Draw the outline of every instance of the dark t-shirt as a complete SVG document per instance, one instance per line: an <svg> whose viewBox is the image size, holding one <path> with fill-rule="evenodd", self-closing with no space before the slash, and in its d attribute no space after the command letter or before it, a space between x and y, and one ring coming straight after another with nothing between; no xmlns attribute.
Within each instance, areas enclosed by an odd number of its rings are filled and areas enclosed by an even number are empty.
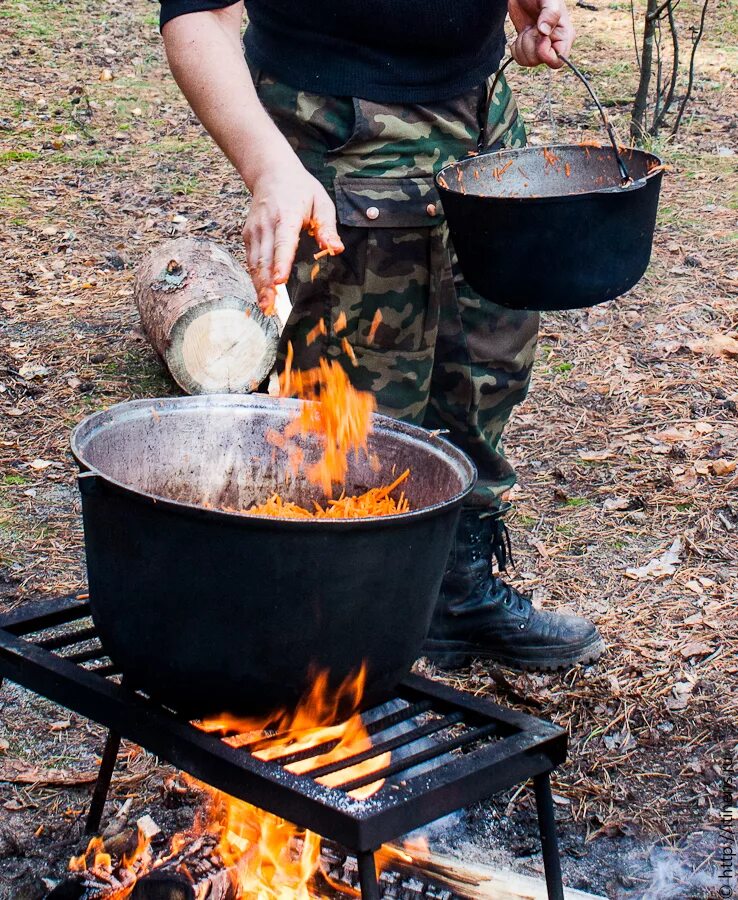
<svg viewBox="0 0 738 900"><path fill-rule="evenodd" d="M325 95L362 97L369 100L391 102L430 102L457 96L481 83L498 66L504 51L504 24L507 0L246 0L249 24L243 41L250 63L294 88ZM161 0L161 25L181 14L229 6L233 0Z"/></svg>

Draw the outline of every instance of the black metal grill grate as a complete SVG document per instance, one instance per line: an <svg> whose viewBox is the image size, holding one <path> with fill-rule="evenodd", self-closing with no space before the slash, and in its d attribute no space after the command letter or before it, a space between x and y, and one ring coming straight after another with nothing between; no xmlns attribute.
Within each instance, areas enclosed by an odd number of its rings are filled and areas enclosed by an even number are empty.
<svg viewBox="0 0 738 900"><path fill-rule="evenodd" d="M0 674L110 728L111 732L97 790L98 822L121 735L206 783L340 843L361 855L444 815L533 777L550 800L548 773L566 758L566 736L551 724L415 676L408 677L385 704L362 713L373 747L339 761L327 763L300 776L287 770L288 765L329 751L331 742L266 762L254 755L265 739L232 735L225 739L205 732L140 693L126 689L97 636L86 599L73 597L37 603L0 619ZM379 771L356 777L349 773L339 787L328 787L320 781L386 752L390 759ZM349 793L385 778L385 783L370 799L356 800Z"/></svg>

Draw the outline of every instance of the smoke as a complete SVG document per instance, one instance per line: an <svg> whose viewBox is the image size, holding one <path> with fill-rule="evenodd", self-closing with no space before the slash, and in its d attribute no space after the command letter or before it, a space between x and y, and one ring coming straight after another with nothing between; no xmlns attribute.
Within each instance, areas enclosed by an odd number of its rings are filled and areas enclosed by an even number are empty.
<svg viewBox="0 0 738 900"><path fill-rule="evenodd" d="M650 853L651 879L641 896L643 900L693 900L719 896L718 892L720 887L715 866L710 863L705 864L705 860L697 861L692 853L681 849L656 848Z"/></svg>
<svg viewBox="0 0 738 900"><path fill-rule="evenodd" d="M459 810L451 813L429 824L414 831L406 836L409 840L426 840L428 844L443 843L448 837L457 837L465 831L463 810Z"/></svg>

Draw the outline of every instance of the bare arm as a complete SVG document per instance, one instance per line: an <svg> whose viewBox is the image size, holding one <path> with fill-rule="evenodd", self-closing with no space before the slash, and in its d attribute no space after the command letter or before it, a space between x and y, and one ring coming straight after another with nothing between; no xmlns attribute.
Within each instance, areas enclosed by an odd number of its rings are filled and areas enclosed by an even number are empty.
<svg viewBox="0 0 738 900"><path fill-rule="evenodd" d="M312 225L319 247L340 253L343 247L337 233L335 209L325 190L304 168L259 101L243 53L240 37L243 1L223 9L185 14L167 22L163 30L164 43L170 67L177 83L197 116L237 170L252 194L252 205L243 233L248 264L263 306L271 307L274 285L288 280L301 230Z"/></svg>

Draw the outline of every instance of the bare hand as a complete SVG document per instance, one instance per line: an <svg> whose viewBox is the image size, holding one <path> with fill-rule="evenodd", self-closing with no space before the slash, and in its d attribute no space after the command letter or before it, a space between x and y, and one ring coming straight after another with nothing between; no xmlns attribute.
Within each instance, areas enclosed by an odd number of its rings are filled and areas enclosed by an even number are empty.
<svg viewBox="0 0 738 900"><path fill-rule="evenodd" d="M511 49L512 55L519 65L529 67L544 64L554 69L560 68L563 64L556 54L568 55L574 40L575 32L564 0L508 0L509 15L518 35Z"/></svg>
<svg viewBox="0 0 738 900"><path fill-rule="evenodd" d="M243 232L248 267L258 294L260 307L266 312L272 312L275 295L275 286L287 282L293 263L301 231L310 228L320 249L329 251L332 255L342 252L344 248L337 231L335 207L322 185L295 158L275 159L267 172L256 179L251 186L252 196L250 210Z"/></svg>

